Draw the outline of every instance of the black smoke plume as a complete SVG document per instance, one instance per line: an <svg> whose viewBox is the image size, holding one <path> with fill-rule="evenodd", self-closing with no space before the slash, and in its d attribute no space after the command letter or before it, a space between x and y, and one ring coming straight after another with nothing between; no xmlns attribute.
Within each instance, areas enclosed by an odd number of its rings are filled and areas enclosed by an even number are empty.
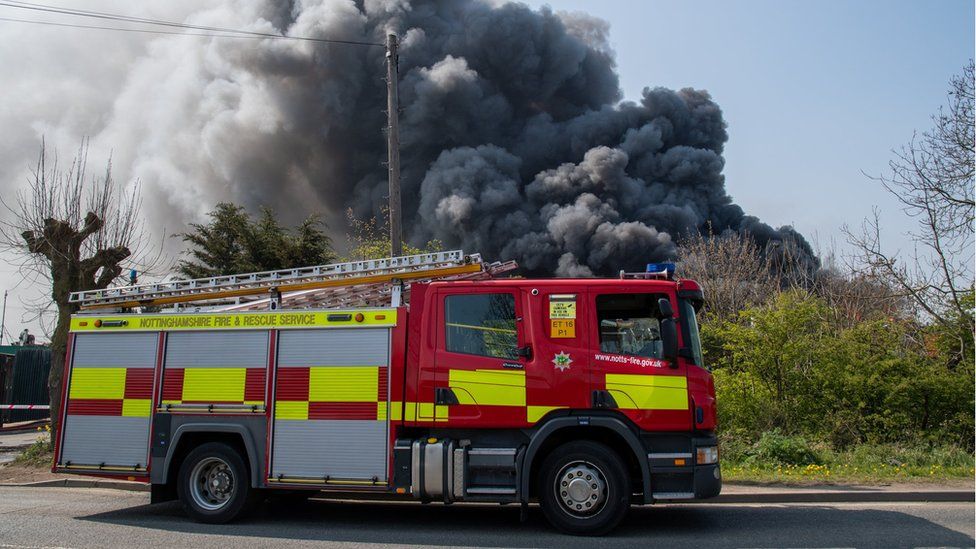
<svg viewBox="0 0 976 549"><path fill-rule="evenodd" d="M747 231L765 246L785 243L812 258L808 243L791 229L774 229L745 214L725 191L723 146L728 137L721 110L705 90L647 88L638 102L622 102L607 23L584 15L474 0L337 0L282 2L269 0L255 3L224 2L189 15L188 22L325 38L382 42L390 31L403 38L399 58L404 229L407 240L417 245L432 239L495 259L516 259L529 273L567 275L610 274L674 256L676 239L691 231ZM115 149L115 166L143 183L158 225L198 219L216 200L233 200L254 208L265 204L293 219L315 211L324 212L334 229L342 227L342 212L349 206L358 216L379 216L386 202L384 49L375 47L269 40L162 38L135 63L96 142Z"/></svg>

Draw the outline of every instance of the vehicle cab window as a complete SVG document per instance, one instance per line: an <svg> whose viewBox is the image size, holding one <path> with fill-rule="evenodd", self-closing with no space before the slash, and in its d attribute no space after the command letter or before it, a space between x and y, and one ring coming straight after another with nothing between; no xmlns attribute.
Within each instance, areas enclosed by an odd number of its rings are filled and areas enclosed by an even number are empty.
<svg viewBox="0 0 976 549"><path fill-rule="evenodd" d="M451 295L445 298L445 347L447 351L459 353L515 360L518 341L516 326L515 297L510 293L489 293L491 294Z"/></svg>
<svg viewBox="0 0 976 549"><path fill-rule="evenodd" d="M600 351L605 353L620 354L652 358L663 358L663 344L660 332L660 322L662 317L657 302L665 294L606 294L597 296L596 302L599 330Z"/></svg>

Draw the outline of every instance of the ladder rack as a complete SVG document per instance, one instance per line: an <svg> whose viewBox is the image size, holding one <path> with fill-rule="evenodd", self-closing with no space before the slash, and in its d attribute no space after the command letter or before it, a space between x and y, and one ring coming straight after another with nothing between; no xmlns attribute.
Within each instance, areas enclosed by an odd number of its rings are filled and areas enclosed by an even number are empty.
<svg viewBox="0 0 976 549"><path fill-rule="evenodd" d="M485 269L480 254L465 255L462 250L331 264L309 267L137 285L70 293L69 302L80 305L80 309L123 308L207 301L265 294L272 290L280 292L392 282L398 280L430 279L481 272Z"/></svg>

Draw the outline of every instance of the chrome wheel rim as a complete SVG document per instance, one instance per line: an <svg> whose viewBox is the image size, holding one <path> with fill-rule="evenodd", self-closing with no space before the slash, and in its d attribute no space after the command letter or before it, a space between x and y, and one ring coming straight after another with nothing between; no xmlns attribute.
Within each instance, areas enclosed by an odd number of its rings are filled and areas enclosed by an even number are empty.
<svg viewBox="0 0 976 549"><path fill-rule="evenodd" d="M580 461L573 461L562 468L556 478L554 489L556 499L560 504L560 508L565 512L575 517L583 517L595 515L603 508L607 500L607 484L605 476L599 468L590 462Z"/></svg>
<svg viewBox="0 0 976 549"><path fill-rule="evenodd" d="M209 457L197 463L193 469L190 476L191 487L190 492L195 504L208 511L216 511L227 505L236 490L236 480L230 467L224 460L214 457Z"/></svg>

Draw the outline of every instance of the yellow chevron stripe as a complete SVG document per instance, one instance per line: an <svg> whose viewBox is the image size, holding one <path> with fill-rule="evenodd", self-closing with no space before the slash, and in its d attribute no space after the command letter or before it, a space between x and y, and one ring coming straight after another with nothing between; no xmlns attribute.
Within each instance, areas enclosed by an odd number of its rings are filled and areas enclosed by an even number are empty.
<svg viewBox="0 0 976 549"><path fill-rule="evenodd" d="M308 413L309 403L306 401L277 401L275 404L275 419L298 420L308 420Z"/></svg>
<svg viewBox="0 0 976 549"><path fill-rule="evenodd" d="M310 367L309 394L309 400L315 402L377 402L377 390L379 378L379 368L375 366L353 366L349 367Z"/></svg>
<svg viewBox="0 0 976 549"><path fill-rule="evenodd" d="M526 403L525 375L524 371L485 370L453 370L449 371L449 385L454 391L460 404L472 404L490 406L515 406L524 407Z"/></svg>
<svg viewBox="0 0 976 549"><path fill-rule="evenodd" d="M565 408L564 406L533 406L531 405L526 407L527 415L527 423L535 423L548 413L554 410Z"/></svg>
<svg viewBox="0 0 976 549"><path fill-rule="evenodd" d="M182 401L217 402L243 402L244 396L246 373L246 368L185 368L184 373L184 378L182 394Z"/></svg>
<svg viewBox="0 0 976 549"><path fill-rule="evenodd" d="M122 416L124 417L149 417L151 414L151 399L123 399Z"/></svg>
<svg viewBox="0 0 976 549"><path fill-rule="evenodd" d="M683 376L670 376L631 374L606 374L606 387L621 409L658 410L684 410L688 408L688 402L687 379Z"/></svg>
<svg viewBox="0 0 976 549"><path fill-rule="evenodd" d="M69 393L69 399L116 399L120 400L124 398L125 388L126 368L112 368L86 367L84 368L73 368L71 375L71 381Z"/></svg>

